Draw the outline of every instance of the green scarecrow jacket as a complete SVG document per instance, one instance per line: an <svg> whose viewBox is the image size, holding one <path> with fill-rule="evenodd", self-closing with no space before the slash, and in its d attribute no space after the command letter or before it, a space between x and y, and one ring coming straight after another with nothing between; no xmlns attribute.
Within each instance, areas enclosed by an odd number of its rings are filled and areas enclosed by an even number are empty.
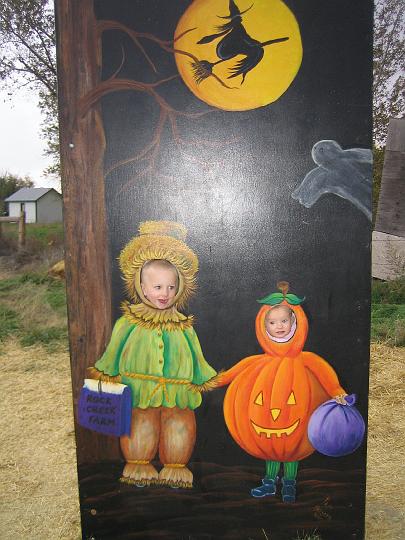
<svg viewBox="0 0 405 540"><path fill-rule="evenodd" d="M210 380L215 381L216 371L208 364L203 355L199 341L195 331L191 325L183 328L166 330L164 324L147 327L131 322L126 316L122 316L115 324L110 341L104 354L95 364L95 368L104 375L115 377L119 376L121 382L131 387L133 407L145 408L152 407L174 407L194 409L202 403L201 391L207 389Z"/></svg>
<svg viewBox="0 0 405 540"><path fill-rule="evenodd" d="M187 230L182 224L166 221L148 221L140 224L139 234L130 240L120 253L119 264L129 301L122 302L123 316L116 321L109 344L105 352L93 367L88 368L88 376L94 379L123 383L131 387L133 407L145 409L151 407L176 407L193 410L202 403L201 393L217 386L219 377L204 358L198 338L193 328L193 317L184 315L180 311L188 302L196 287L196 274L198 270L198 258L184 241ZM172 304L165 309L157 309L142 292L141 276L144 265L154 261L167 261L176 269L178 280L177 291Z"/></svg>

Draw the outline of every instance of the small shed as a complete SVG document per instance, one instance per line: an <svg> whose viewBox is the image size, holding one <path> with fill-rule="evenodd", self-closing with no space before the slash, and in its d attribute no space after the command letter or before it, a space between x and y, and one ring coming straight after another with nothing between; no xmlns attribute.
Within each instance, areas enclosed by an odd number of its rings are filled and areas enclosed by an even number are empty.
<svg viewBox="0 0 405 540"><path fill-rule="evenodd" d="M62 221L62 195L52 188L22 188L4 200L8 206L8 210L9 216L19 218L21 210L25 210L26 220L27 223L53 223Z"/></svg>

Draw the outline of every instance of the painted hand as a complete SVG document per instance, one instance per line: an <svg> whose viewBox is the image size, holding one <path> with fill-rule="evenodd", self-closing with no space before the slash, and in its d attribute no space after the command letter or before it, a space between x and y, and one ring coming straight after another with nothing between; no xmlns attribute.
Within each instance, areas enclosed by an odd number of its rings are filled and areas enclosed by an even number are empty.
<svg viewBox="0 0 405 540"><path fill-rule="evenodd" d="M196 393L199 392L205 392L210 391L220 386L221 386L220 381L220 377L222 373L222 371L219 372L219 373L204 383L202 384L198 384L190 383L187 388Z"/></svg>
<svg viewBox="0 0 405 540"><path fill-rule="evenodd" d="M344 405L348 405L348 403L345 399L345 397L349 394L340 394L332 398L339 404Z"/></svg>
<svg viewBox="0 0 405 540"><path fill-rule="evenodd" d="M100 380L103 382L112 382L121 383L121 375L112 376L105 374L94 367L88 367L86 370L86 377L91 379Z"/></svg>

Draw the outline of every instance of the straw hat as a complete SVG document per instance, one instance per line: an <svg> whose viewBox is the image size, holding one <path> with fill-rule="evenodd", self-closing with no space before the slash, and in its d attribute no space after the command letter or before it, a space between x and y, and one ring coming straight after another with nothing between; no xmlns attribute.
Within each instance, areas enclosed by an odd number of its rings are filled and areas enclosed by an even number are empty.
<svg viewBox="0 0 405 540"><path fill-rule="evenodd" d="M184 243L188 230L181 224L169 221L147 221L140 224L139 229L139 235L133 238L122 250L119 257L119 265L122 272L128 294L135 303L141 302L149 304L142 292L140 282L142 266L148 261L155 260L167 260L177 269L179 280L179 286L174 302L180 308L184 307L196 288L196 274L198 270L198 260L196 254Z"/></svg>

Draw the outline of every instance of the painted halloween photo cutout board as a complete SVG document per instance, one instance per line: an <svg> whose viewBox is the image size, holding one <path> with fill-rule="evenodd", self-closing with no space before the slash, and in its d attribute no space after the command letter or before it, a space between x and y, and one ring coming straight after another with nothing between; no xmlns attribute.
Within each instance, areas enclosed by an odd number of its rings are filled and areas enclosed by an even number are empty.
<svg viewBox="0 0 405 540"><path fill-rule="evenodd" d="M316 534L324 540L364 537L365 474L369 344L371 83L372 3L260 0L143 1L57 0L62 162L63 166L70 336L83 538L241 538L290 540Z"/></svg>

